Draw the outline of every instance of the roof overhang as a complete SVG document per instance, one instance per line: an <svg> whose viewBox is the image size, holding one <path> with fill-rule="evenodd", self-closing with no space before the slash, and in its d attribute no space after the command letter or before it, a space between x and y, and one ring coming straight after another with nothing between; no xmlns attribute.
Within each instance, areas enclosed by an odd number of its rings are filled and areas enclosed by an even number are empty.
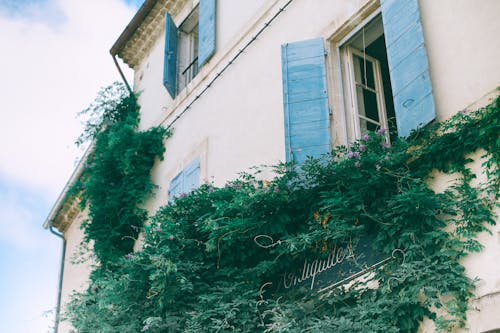
<svg viewBox="0 0 500 333"><path fill-rule="evenodd" d="M166 12L170 12L174 16L179 13L190 0L146 0L118 38L109 51L113 57L117 55L131 68L135 68L147 54L158 38L164 32L164 19Z"/></svg>
<svg viewBox="0 0 500 333"><path fill-rule="evenodd" d="M46 230L50 227L54 227L63 232L70 225L80 211L80 200L77 195L70 195L69 191L72 186L81 176L85 166L85 161L87 160L88 156L93 148L93 144L91 144L79 162L76 168L62 190L57 199L49 214L44 222L43 226Z"/></svg>

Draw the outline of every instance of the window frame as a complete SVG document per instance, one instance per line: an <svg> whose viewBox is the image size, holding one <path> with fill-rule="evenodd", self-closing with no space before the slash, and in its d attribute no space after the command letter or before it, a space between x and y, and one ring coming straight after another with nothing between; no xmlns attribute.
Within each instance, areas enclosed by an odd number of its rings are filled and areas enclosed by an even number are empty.
<svg viewBox="0 0 500 333"><path fill-rule="evenodd" d="M178 94L188 86L191 81L195 78L199 71L198 59L199 21L199 4L197 4L189 13L179 26L177 30L178 34L177 63L177 85L176 90ZM184 59L188 59L185 62Z"/></svg>
<svg viewBox="0 0 500 333"><path fill-rule="evenodd" d="M215 53L216 49L216 0L200 0L184 8L181 15L176 15L180 19L175 21L169 11L165 13L165 37L164 52L163 75L163 84L173 101L183 93L192 81L194 81L200 69L208 63ZM192 32L196 34L198 38L192 38L186 42L185 37ZM190 72L187 80L183 80L186 73L186 68ZM174 21L180 22L181 30ZM178 48L179 36L181 40L180 47ZM188 58L188 61L182 61L183 58Z"/></svg>
<svg viewBox="0 0 500 333"><path fill-rule="evenodd" d="M353 54L359 57L366 57L375 60L374 65L374 76L376 76L375 82L377 91L376 96L380 127L386 129L385 135L388 143L390 142L390 137L387 112L379 60L368 55L350 45L354 38L365 28L374 21L380 19L383 28L382 19L381 8L378 7L353 28L338 41L335 46L338 64L338 77L341 93L343 114L342 125L346 145L354 141L360 139L363 133L360 125L359 110L357 106L357 95L356 90L353 67L354 65Z"/></svg>
<svg viewBox="0 0 500 333"><path fill-rule="evenodd" d="M360 119L364 118L365 121L370 122L381 128L388 129L388 119L382 80L382 74L379 60L370 56L355 48L349 45L344 45L344 61L345 61L348 73L345 73L347 77L343 84L346 85L345 81L348 81L348 92L352 110L350 112L352 124L351 134L354 139L359 139L362 135L362 128ZM360 113L360 107L358 103L359 99L357 88L361 84L357 82L354 67L355 66L354 59L355 56L365 59L373 64L374 88L366 87L362 87L360 88L369 90L376 94L378 119L378 123L367 116ZM386 130L386 139L389 140L389 134Z"/></svg>

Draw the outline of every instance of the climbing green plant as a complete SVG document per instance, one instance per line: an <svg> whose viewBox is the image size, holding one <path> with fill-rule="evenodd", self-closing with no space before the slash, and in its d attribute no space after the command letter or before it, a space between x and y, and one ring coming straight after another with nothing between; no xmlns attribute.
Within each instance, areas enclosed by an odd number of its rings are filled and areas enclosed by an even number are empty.
<svg viewBox="0 0 500 333"><path fill-rule="evenodd" d="M93 103L81 113L88 118L84 132L78 139L77 144L83 144L91 140L90 153L86 160L82 174L71 190L72 194L79 193L82 200L82 207L88 206L88 218L83 225L86 242L93 241L93 250L102 264L107 264L132 251L134 243L148 214L142 206L152 193L154 186L150 178L150 171L156 159L161 159L165 150L163 140L169 135L164 129L158 126L145 131L139 131L139 108L135 95L129 93L123 84L116 83L101 90Z"/></svg>
<svg viewBox="0 0 500 333"><path fill-rule="evenodd" d="M96 269L85 292L74 295L65 315L78 332L392 332L416 332L425 316L435 322L437 330L447 332L465 324L469 298L473 295L474 283L466 274L460 260L470 253L482 250L476 235L495 223L493 208L498 205L500 177L498 164L500 151L500 98L487 107L471 113L460 113L448 121L421 129L410 137L387 146L383 131L368 133L349 147L338 147L319 159L310 159L300 167L286 164L274 166L275 178L269 181L259 178L259 172L244 175L222 187L206 184L159 209L147 223L141 251L121 255L113 269ZM386 261L357 278L321 292L312 287L311 266L313 259L326 261L334 250L339 263L351 256L337 254L339 250L352 248L356 256L361 245L368 245L366 253L376 253ZM470 169L472 152L480 155L487 183L471 186L476 173ZM441 191L434 190L432 176L438 172L455 174L457 180ZM293 283L293 274L306 282Z"/></svg>

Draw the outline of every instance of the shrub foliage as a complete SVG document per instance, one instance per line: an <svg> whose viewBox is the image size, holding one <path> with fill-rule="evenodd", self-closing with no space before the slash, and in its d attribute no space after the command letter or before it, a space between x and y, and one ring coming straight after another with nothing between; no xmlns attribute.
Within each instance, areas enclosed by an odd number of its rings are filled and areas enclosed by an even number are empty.
<svg viewBox="0 0 500 333"><path fill-rule="evenodd" d="M88 206L88 218L83 225L86 242L93 241L93 250L101 264L105 265L132 251L135 240L147 216L147 211L140 206L150 197L155 186L150 180L150 171L156 159L162 159L165 150L163 140L168 134L162 127L155 127L145 131L138 131L139 119L139 109L135 96L129 94L123 84L117 83L102 89L90 107L81 113L89 117L84 132L77 141L78 145L92 140L92 145L81 176L70 191L71 196L79 192L83 207Z"/></svg>
<svg viewBox="0 0 500 333"><path fill-rule="evenodd" d="M471 113L459 113L448 121L430 126L414 133L409 140L395 142L390 148L385 144L383 133L369 133L349 147L338 147L320 159L310 159L303 166L281 165L273 167L277 177L269 181L260 179L259 173L245 174L221 188L208 183L160 208L144 227L145 236L141 251L131 252L131 243L124 247L121 235L96 244L96 249L112 248L114 267L95 266L88 290L74 295L66 315L78 332L401 332L416 332L422 318L427 317L435 322L437 329L447 331L465 324L465 314L475 283L465 275L460 259L482 247L475 237L494 223L493 209L498 203L500 143L500 99L487 107ZM390 259L396 248L405 255L386 262L358 278L322 293L308 285L311 281L287 289L282 286L287 272L301 272L306 258L326 259L333 246L344 247L362 242L369 237L369 251ZM116 210L130 212L137 210L137 202L126 204L117 198L129 195L130 188L117 186L87 181L86 191L93 191L92 186L106 189L90 211L87 235L91 238L103 221L100 216ZM135 167L136 161L128 154L111 149L106 163L98 166L91 160L85 175L105 173L115 174L117 165L124 165L123 171ZM475 152L481 155L487 183L471 186L475 173L470 170L470 154ZM442 191L432 190L432 176L435 172L454 173L457 179ZM120 122L104 141L107 146L132 132L133 125ZM125 146L150 156L158 156L162 148L128 141ZM116 184L133 182L141 191L151 189L151 184L142 176L138 179L112 180ZM145 216L141 210L132 221L126 220L123 225L140 225Z"/></svg>

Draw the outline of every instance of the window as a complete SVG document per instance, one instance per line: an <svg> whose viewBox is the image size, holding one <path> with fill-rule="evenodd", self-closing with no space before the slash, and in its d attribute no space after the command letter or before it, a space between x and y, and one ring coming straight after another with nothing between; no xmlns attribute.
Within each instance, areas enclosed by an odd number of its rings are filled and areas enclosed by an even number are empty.
<svg viewBox="0 0 500 333"><path fill-rule="evenodd" d="M169 12L166 14L165 25L165 46L164 63L163 84L173 99L197 74L199 70L211 57L215 51L215 16L216 4L215 0L200 0L199 4L189 15L178 28L177 28Z"/></svg>
<svg viewBox="0 0 500 333"><path fill-rule="evenodd" d="M200 174L200 158L198 157L190 163L179 173L171 180L169 188L169 199L171 200L175 198L188 193L199 186Z"/></svg>
<svg viewBox="0 0 500 333"><path fill-rule="evenodd" d="M177 91L180 91L185 88L190 81L195 77L198 72L198 43L199 39L198 37L199 7L196 7L187 18L180 26L178 30L178 44L177 57L178 61L177 66Z"/></svg>
<svg viewBox="0 0 500 333"><path fill-rule="evenodd" d="M344 65L344 88L347 100L346 106L349 112L348 123L351 139L356 139L368 131L375 131L382 128L386 130L387 141L394 140L397 135L397 129L386 48L381 16L379 16L365 26L346 43L342 47L341 54Z"/></svg>
<svg viewBox="0 0 500 333"><path fill-rule="evenodd" d="M282 68L286 161L301 163L308 157L318 157L330 150L331 138L337 135L331 127L331 117L341 119L342 112L348 115L346 122L350 132L349 139L354 140L360 137L364 131L382 128L387 129L387 141L394 140L396 136L407 137L411 131L432 121L436 116L427 56L417 0L380 0L381 6L380 12L368 13L364 22L335 46L339 51L343 69L340 79L345 93L344 100L345 110L330 109L329 97L341 95L328 89L326 75L324 39L318 38L290 43L282 45Z"/></svg>

